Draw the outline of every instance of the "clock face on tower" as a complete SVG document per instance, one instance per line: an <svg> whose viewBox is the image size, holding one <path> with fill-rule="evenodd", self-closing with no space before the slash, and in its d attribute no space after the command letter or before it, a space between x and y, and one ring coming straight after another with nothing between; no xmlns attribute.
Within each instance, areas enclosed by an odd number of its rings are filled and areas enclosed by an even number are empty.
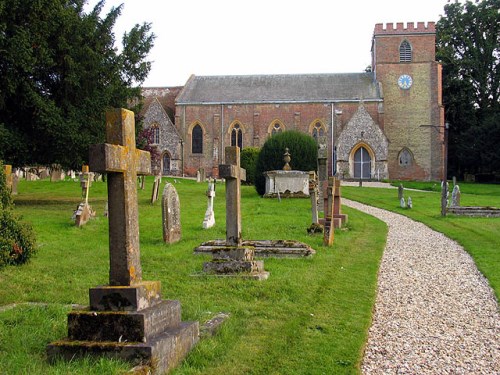
<svg viewBox="0 0 500 375"><path fill-rule="evenodd" d="M411 88L413 81L411 76L407 74L402 74L398 79L398 85L400 88L406 90Z"/></svg>

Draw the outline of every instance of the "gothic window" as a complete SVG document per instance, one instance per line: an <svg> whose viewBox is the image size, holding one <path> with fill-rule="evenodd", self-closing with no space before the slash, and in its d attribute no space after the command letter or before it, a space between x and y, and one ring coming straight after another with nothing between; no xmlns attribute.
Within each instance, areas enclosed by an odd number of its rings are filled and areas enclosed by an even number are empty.
<svg viewBox="0 0 500 375"><path fill-rule="evenodd" d="M203 153L203 132L202 128L198 123L192 130L192 153L195 154L199 154Z"/></svg>
<svg viewBox="0 0 500 375"><path fill-rule="evenodd" d="M272 127L271 131L271 135L276 135L274 134L280 133L284 130L282 125L280 123L276 122L275 122Z"/></svg>
<svg viewBox="0 0 500 375"><path fill-rule="evenodd" d="M314 139L318 142L319 137L323 137L325 135L325 131L323 126L320 122L316 122L312 130L312 135Z"/></svg>
<svg viewBox="0 0 500 375"><path fill-rule="evenodd" d="M354 154L354 178L367 179L371 179L371 158L368 152L364 147L360 147Z"/></svg>
<svg viewBox="0 0 500 375"><path fill-rule="evenodd" d="M160 131L159 126L156 122L155 124L151 126L151 130L152 144L159 144L160 142Z"/></svg>
<svg viewBox="0 0 500 375"><path fill-rule="evenodd" d="M410 166L412 165L412 162L413 158L411 152L407 149L406 148L402 150L399 155L399 165L403 167Z"/></svg>
<svg viewBox="0 0 500 375"><path fill-rule="evenodd" d="M411 46L409 42L405 40L401 43L399 51L400 53L400 62L411 62L412 60L412 50Z"/></svg>
<svg viewBox="0 0 500 375"><path fill-rule="evenodd" d="M233 127L231 131L231 146L238 146L241 150L242 148L242 130L240 124L236 123Z"/></svg>

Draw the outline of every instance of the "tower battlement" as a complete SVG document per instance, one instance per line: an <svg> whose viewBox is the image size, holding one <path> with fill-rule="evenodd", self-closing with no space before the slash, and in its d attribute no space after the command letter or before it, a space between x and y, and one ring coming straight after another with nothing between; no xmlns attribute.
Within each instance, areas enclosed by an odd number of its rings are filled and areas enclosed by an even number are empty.
<svg viewBox="0 0 500 375"><path fill-rule="evenodd" d="M427 22L427 24L424 22L416 22L416 26L414 22L408 22L406 28L403 22L398 22L394 27L394 23L387 23L384 28L384 23L379 23L375 25L374 32L374 36L383 34L390 35L406 33L435 33L435 22Z"/></svg>

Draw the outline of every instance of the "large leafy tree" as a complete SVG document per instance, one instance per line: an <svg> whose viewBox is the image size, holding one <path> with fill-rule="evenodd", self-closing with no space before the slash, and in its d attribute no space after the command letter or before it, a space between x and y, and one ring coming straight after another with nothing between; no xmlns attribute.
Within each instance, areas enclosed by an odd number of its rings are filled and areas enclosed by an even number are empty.
<svg viewBox="0 0 500 375"><path fill-rule="evenodd" d="M460 175L464 173L475 173L500 171L500 87L500 0L484 0L449 3L444 7L445 14L437 24L437 56L443 65L443 99L446 110L446 118L450 125L449 152L449 166L450 174Z"/></svg>
<svg viewBox="0 0 500 375"><path fill-rule="evenodd" d="M126 107L140 97L140 86L150 72L151 64L146 58L155 40L149 23L137 25L123 35L121 53L116 48L113 27L122 10L122 6L111 9L108 14L100 16L105 2L101 0L90 12L84 12L85 0L2 0L0 4L0 159L15 165L58 163L65 167L77 168L88 159L88 145L104 141L104 113L108 107Z"/></svg>

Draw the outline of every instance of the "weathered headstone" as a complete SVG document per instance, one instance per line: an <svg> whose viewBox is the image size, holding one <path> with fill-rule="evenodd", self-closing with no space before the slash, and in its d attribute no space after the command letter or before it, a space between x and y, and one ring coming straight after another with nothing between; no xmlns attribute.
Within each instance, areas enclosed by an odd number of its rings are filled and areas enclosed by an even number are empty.
<svg viewBox="0 0 500 375"><path fill-rule="evenodd" d="M333 211L334 224L335 228L340 228L346 224L348 220L348 215L341 212L341 192L340 179L336 178L334 180L335 187L334 196L334 213Z"/></svg>
<svg viewBox="0 0 500 375"><path fill-rule="evenodd" d="M402 184L400 184L398 188L398 201L402 201L401 200L404 196L404 188Z"/></svg>
<svg viewBox="0 0 500 375"><path fill-rule="evenodd" d="M319 222L318 211L318 179L315 172L311 171L310 173L309 171L309 194L311 198L311 205L312 223L314 224L318 224Z"/></svg>
<svg viewBox="0 0 500 375"><path fill-rule="evenodd" d="M75 225L78 227L85 225L91 218L95 216L95 212L88 203L88 199L90 187L90 183L86 183L85 197L84 201L79 204L77 208L74 212L72 219L75 220ZM90 174L87 173L87 178L90 179Z"/></svg>
<svg viewBox="0 0 500 375"><path fill-rule="evenodd" d="M17 195L18 193L18 188L19 176L17 174L13 174L12 181L11 194L13 195Z"/></svg>
<svg viewBox="0 0 500 375"><path fill-rule="evenodd" d="M412 209L413 207L412 201L411 197L408 197L407 204L407 208Z"/></svg>
<svg viewBox="0 0 500 375"><path fill-rule="evenodd" d="M89 189L92 185L93 177L93 173L89 171L89 166L87 165L82 165L82 170L79 176L80 182L80 186L82 190L82 198L85 197L88 187Z"/></svg>
<svg viewBox="0 0 500 375"><path fill-rule="evenodd" d="M205 171L205 169L200 167L197 171L197 182L204 182L206 178Z"/></svg>
<svg viewBox="0 0 500 375"><path fill-rule="evenodd" d="M49 359L54 360L60 357L71 359L78 356L100 355L127 360L135 364L148 364L155 374L163 374L177 365L198 340L199 330L197 322L181 322L180 302L161 299L160 281L143 281L140 259L137 190L137 173L149 173L151 166L149 153L135 149L134 113L124 109L111 111L106 114L106 144L90 146L90 164L95 171L108 173L109 231L110 263L109 284L90 289L90 309L70 312L68 316L68 338L48 345L47 352Z"/></svg>
<svg viewBox="0 0 500 375"><path fill-rule="evenodd" d="M160 183L160 178L159 176L155 176L152 189L151 202L152 204L156 202L158 200Z"/></svg>
<svg viewBox="0 0 500 375"><path fill-rule="evenodd" d="M208 200L208 206L205 215L204 220L202 225L204 229L212 228L215 224L214 204L215 190L215 180L209 180L208 184L208 188L206 193Z"/></svg>
<svg viewBox="0 0 500 375"><path fill-rule="evenodd" d="M406 208L405 198L403 196L400 200L400 207L402 208Z"/></svg>
<svg viewBox="0 0 500 375"><path fill-rule="evenodd" d="M166 183L162 195L162 210L163 232L163 238L164 242L169 244L177 242L181 239L180 202L178 194L174 186L170 183Z"/></svg>
<svg viewBox="0 0 500 375"><path fill-rule="evenodd" d="M254 246L242 246L241 209L241 196L240 192L241 184L241 180L246 180L246 170L240 167L240 151L239 147L230 147L225 147L225 160L226 164L219 165L219 175L226 180L226 241L225 246L222 246L212 251L213 261L204 263L204 272L220 275L235 275L263 280L268 278L269 273L265 271L263 261L254 261Z"/></svg>
<svg viewBox="0 0 500 375"><path fill-rule="evenodd" d="M324 228L324 235L323 244L326 246L332 246L334 239L334 233L335 225L333 216L335 211L335 198L334 200L336 186L334 177L330 177L328 180L327 192L326 192L324 200L325 205L324 210L324 218L323 222Z"/></svg>
<svg viewBox="0 0 500 375"><path fill-rule="evenodd" d="M52 182L64 180L65 176L64 171L63 171L61 166L56 164L51 166L50 175L50 181Z"/></svg>
<svg viewBox="0 0 500 375"><path fill-rule="evenodd" d="M456 207L460 206L460 202L461 194L460 190L459 185L455 185L452 192L452 201L451 205L452 207Z"/></svg>

